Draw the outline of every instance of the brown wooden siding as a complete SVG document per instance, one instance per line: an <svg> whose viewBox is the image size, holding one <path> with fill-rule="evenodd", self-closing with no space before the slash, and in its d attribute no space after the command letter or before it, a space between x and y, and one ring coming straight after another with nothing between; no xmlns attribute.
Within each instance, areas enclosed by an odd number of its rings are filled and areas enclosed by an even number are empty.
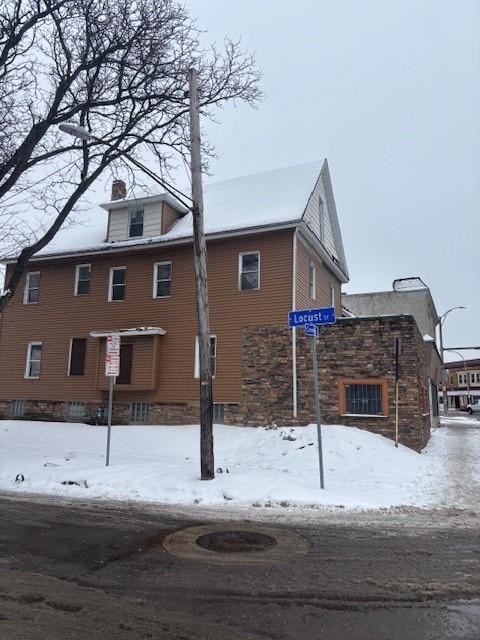
<svg viewBox="0 0 480 640"><path fill-rule="evenodd" d="M122 339L122 345L132 345L132 357L131 380L131 384L116 384L116 391L128 392L153 390L155 387L156 378L153 366L156 356L157 345L154 336L143 336L145 337L132 338L130 337ZM98 350L98 369L96 381L96 388L105 391L108 389L109 381L105 374L105 369L104 365L106 340L103 337L100 341L100 346Z"/></svg>
<svg viewBox="0 0 480 640"><path fill-rule="evenodd" d="M153 342L143 338L134 338L140 349L145 348L143 370L137 370L137 355L134 348L133 378L138 382L122 393L123 400L142 399L163 402L180 402L198 399L198 381L194 377L194 361L196 321L193 256L191 244L173 247L150 248L135 252L39 262L35 262L31 270L41 270L40 303L32 305L22 305L24 281L4 314L0 351L0 399L31 399L100 401L104 393L95 387L103 374L103 357L99 340L88 336L91 331L158 325L168 332ZM208 242L208 265L211 333L217 335L217 373L214 382L215 401L236 402L240 399L242 328L249 325L286 323L291 304L292 262L292 231L288 230ZM247 251L261 251L261 290L238 291L238 254ZM152 298L154 262L172 260L172 288L170 298L156 299ZM85 376L67 376L69 344L72 337L86 337ZM42 340L43 348L40 380L25 380L24 373L28 342ZM127 266L126 297L124 301L108 302L109 269L116 266ZM92 265L90 295L74 296L75 265L86 262ZM143 391L153 368L152 349L158 358L155 390Z"/></svg>
<svg viewBox="0 0 480 640"><path fill-rule="evenodd" d="M340 283L337 278L322 262L315 254L312 248L299 236L297 236L297 276L296 305L297 309L304 309L320 307L329 307L331 304L331 285L335 290L335 304L336 314L340 316L341 308ZM316 268L316 297L314 301L309 294L309 266L312 262Z"/></svg>
<svg viewBox="0 0 480 640"><path fill-rule="evenodd" d="M167 203L163 201L162 206L161 231L162 234L166 233L179 218L179 213Z"/></svg>

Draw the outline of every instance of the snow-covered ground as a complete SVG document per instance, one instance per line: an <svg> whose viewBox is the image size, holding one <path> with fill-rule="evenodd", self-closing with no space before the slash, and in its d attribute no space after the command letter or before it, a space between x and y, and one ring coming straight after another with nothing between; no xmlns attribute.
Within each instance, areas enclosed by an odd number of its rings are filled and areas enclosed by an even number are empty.
<svg viewBox="0 0 480 640"><path fill-rule="evenodd" d="M319 490L316 427L274 429L214 426L216 480L205 482L199 480L199 426L154 427L150 426L117 426L112 429L111 466L105 467L106 428L76 424L0 420L0 490L64 495L69 496L134 500L173 504L206 505L308 507L326 506L359 509L382 508L405 505L422 507L451 506L480 510L480 420L463 417L435 431L425 452L420 455L381 436L350 427L340 426L323 426L326 491ZM24 481L14 480L21 473Z"/></svg>

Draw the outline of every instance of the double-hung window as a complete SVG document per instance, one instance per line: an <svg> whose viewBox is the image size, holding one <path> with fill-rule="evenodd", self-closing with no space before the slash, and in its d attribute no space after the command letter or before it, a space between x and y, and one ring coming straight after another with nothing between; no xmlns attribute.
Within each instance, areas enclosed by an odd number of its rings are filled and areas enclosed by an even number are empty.
<svg viewBox="0 0 480 640"><path fill-rule="evenodd" d="M309 297L314 300L316 299L316 268L314 263L310 261L309 266L309 279L308 283L309 287Z"/></svg>
<svg viewBox="0 0 480 640"><path fill-rule="evenodd" d="M74 294L77 296L85 295L89 294L90 289L91 271L91 265L89 264L76 265Z"/></svg>
<svg viewBox="0 0 480 640"><path fill-rule="evenodd" d="M39 299L40 279L40 272L28 272L26 278L25 288L24 295L24 304L31 304L38 303Z"/></svg>
<svg viewBox="0 0 480 640"><path fill-rule="evenodd" d="M211 362L211 366L212 376L216 375L217 346L217 339L215 335L210 335ZM200 377L200 367L199 350L199 346L198 335L195 340L195 351L194 374L195 379Z"/></svg>
<svg viewBox="0 0 480 640"><path fill-rule="evenodd" d="M171 294L172 266L172 262L160 262L154 264L154 279L153 298L160 298L169 297Z"/></svg>
<svg viewBox="0 0 480 640"><path fill-rule="evenodd" d="M30 342L28 346L27 353L27 359L25 373L25 378L29 378L36 379L40 377L41 360L42 352L42 342Z"/></svg>
<svg viewBox="0 0 480 640"><path fill-rule="evenodd" d="M129 212L129 238L139 237L143 236L144 220L144 213L143 209L137 209Z"/></svg>
<svg viewBox="0 0 480 640"><path fill-rule="evenodd" d="M125 299L126 285L126 267L114 267L110 269L109 296L109 301L121 301Z"/></svg>
<svg viewBox="0 0 480 640"><path fill-rule="evenodd" d="M256 251L255 252L241 253L239 256L239 290L255 290L260 288L260 252Z"/></svg>

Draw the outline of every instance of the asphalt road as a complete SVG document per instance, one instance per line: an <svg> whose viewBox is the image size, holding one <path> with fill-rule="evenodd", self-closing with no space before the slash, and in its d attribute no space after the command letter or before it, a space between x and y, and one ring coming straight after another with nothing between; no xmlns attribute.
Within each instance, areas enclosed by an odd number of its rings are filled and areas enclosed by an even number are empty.
<svg viewBox="0 0 480 640"><path fill-rule="evenodd" d="M190 517L168 510L107 503L60 503L51 499L35 500L0 497L0 637L6 640L135 640L139 639L184 640L306 640L324 638L330 640L480 640L480 551L478 537L478 519L473 514L469 521L426 515L415 515L332 518L325 514L307 525L274 524L273 533L286 541L276 554L258 563L255 553L244 553L240 561L232 561L227 553L187 559L166 551L162 544L166 536L193 526L212 524L212 518ZM259 526L257 522L224 522L220 525L233 530ZM273 525L262 524L265 532Z"/></svg>

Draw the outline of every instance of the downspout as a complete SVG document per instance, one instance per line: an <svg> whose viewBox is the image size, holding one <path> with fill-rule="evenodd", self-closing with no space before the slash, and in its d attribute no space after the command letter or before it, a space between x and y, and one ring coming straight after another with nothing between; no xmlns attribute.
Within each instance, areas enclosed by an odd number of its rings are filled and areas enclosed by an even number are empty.
<svg viewBox="0 0 480 640"><path fill-rule="evenodd" d="M293 418L297 418L298 413L297 396L297 372L296 349L296 328L293 326L292 331L292 400ZM293 246L292 255L293 259L292 270L292 310L296 310L296 296L297 274L297 234L298 230L296 227L293 236Z"/></svg>

